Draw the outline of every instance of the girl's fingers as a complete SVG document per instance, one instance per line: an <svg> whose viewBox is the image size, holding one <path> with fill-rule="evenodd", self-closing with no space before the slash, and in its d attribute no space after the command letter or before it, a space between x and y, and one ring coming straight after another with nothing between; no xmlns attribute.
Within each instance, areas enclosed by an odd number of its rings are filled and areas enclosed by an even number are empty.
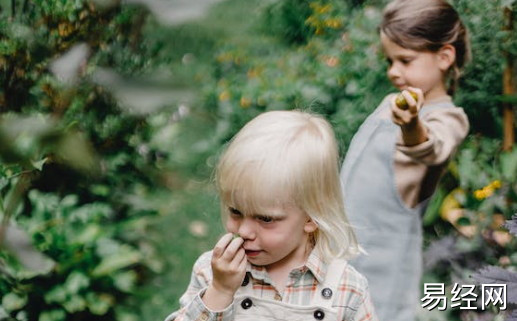
<svg viewBox="0 0 517 321"><path fill-rule="evenodd" d="M399 124L401 120L400 110L393 102L391 109L391 111L392 121L396 123L397 124Z"/></svg>
<svg viewBox="0 0 517 321"><path fill-rule="evenodd" d="M423 92L420 88L412 87L408 87L408 90L416 94L417 95L417 99L416 100L407 92L408 95L411 96L411 102L414 101L414 106L413 104L409 104L410 100L408 98L406 94L405 96L403 91L404 96L408 102L410 109L412 113L416 113L420 110L422 103L423 105L424 97Z"/></svg>
<svg viewBox="0 0 517 321"><path fill-rule="evenodd" d="M403 90L402 93L408 105L408 110L413 114L417 112L417 102L413 97L408 90Z"/></svg>
<svg viewBox="0 0 517 321"><path fill-rule="evenodd" d="M398 107L395 102L396 98L396 95L391 98L391 117L393 122L399 126L403 126L409 124L414 118L418 117L418 112L422 104L423 100L423 94L421 90L417 88L411 87L407 90L403 90L402 93L408 104L408 109L405 110ZM416 101L408 90L416 93L418 97Z"/></svg>
<svg viewBox="0 0 517 321"><path fill-rule="evenodd" d="M219 240L216 244L213 251L213 256L214 258L218 258L222 256L224 254L225 250L232 239L232 233L228 233L219 239Z"/></svg>

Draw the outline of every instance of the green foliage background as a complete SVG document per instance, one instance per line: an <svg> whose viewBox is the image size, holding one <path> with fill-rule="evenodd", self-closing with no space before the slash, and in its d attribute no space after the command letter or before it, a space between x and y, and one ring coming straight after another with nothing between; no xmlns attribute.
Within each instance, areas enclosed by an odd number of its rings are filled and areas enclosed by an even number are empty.
<svg viewBox="0 0 517 321"><path fill-rule="evenodd" d="M335 126L343 157L349 142L360 124L386 94L393 91L385 76L386 63L380 49L377 28L386 0L245 1L227 0L214 5L202 19L170 26L164 25L143 5L122 5L117 1L55 0L37 1L0 0L0 208L2 219L0 259L0 320L117 320L162 319L178 307L178 300L189 282L192 263L200 253L211 248L223 231L219 218L217 199L211 181L212 170L222 146L251 118L267 110L301 108L324 114ZM473 59L466 69L454 101L465 108L471 122L471 133L453 161L425 215L426 271L424 281L445 283L450 291L453 283L473 284L472 274L488 264L514 273L517 267L517 242L502 225L517 212L517 150L501 152L501 101L515 101L515 97L502 97L503 49L515 57L517 49L516 33L503 31L503 7L516 8L515 1L452 0L470 31ZM422 315L421 320L470 320L481 317L498 321L504 316L495 309L483 312L451 310Z"/></svg>

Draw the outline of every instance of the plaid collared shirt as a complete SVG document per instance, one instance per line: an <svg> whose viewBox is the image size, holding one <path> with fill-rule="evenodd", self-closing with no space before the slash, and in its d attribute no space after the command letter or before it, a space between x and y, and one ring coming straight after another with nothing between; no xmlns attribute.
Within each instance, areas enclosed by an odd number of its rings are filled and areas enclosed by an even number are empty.
<svg viewBox="0 0 517 321"><path fill-rule="evenodd" d="M288 281L283 293L279 293L274 286L265 268L248 264L247 271L247 276L253 284L253 292L256 297L272 300L294 305L307 306L311 304L311 299L315 294L318 283L323 282L326 276L328 267L314 251L312 251L305 265L290 272ZM180 299L180 309L167 317L165 321L232 321L235 301L222 311L212 311L206 307L201 298L212 279L211 262L212 250L201 255L194 265L190 283L186 291ZM366 279L351 266L347 265L339 283L332 306L337 309L338 320L354 321L377 320L371 301Z"/></svg>

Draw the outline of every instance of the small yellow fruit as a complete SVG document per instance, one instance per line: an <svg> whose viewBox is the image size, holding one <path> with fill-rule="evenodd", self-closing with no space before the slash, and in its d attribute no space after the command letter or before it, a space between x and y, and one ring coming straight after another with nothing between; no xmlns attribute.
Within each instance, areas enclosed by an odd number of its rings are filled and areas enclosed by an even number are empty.
<svg viewBox="0 0 517 321"><path fill-rule="evenodd" d="M395 104L401 109L405 110L409 107L407 102L405 98L402 94L403 93L399 93L396 98L395 100ZM418 100L418 96L415 92L409 91L410 94L414 99L416 101Z"/></svg>

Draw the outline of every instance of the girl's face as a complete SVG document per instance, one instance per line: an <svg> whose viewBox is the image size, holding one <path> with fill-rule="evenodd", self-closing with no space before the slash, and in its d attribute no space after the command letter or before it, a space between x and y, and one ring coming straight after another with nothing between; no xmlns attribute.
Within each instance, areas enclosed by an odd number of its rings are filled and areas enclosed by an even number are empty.
<svg viewBox="0 0 517 321"><path fill-rule="evenodd" d="M407 87L415 87L422 90L426 100L439 97L447 94L444 81L444 76L451 63L442 52L418 51L402 47L390 40L382 31L380 36L382 45L389 64L387 72L387 75L392 84L400 90L407 89Z"/></svg>
<svg viewBox="0 0 517 321"><path fill-rule="evenodd" d="M242 213L238 208L228 207L229 212L226 227L227 231L233 233L238 233L244 240L243 247L245 250L248 261L254 265L263 266L267 268L292 268L302 265L307 257L307 253L309 238L309 233L314 232L317 227L301 209L293 205L286 205L269 208L262 213Z"/></svg>

